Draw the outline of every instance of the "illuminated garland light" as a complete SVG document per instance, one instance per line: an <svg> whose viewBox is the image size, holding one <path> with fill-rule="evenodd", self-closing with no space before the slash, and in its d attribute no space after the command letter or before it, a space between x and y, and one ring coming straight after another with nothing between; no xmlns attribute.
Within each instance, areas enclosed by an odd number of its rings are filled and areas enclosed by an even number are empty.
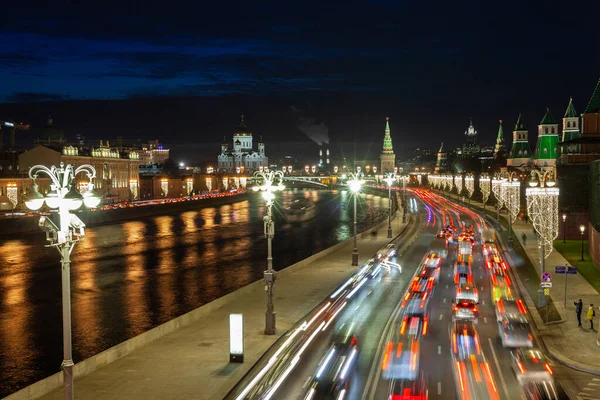
<svg viewBox="0 0 600 400"><path fill-rule="evenodd" d="M462 192L463 186L462 176L460 175L458 175L454 177L454 182L457 189L457 193L459 196Z"/></svg>
<svg viewBox="0 0 600 400"><path fill-rule="evenodd" d="M15 208L18 202L18 191L17 184L15 183L8 183L7 186L7 191L6 195L13 205L13 208Z"/></svg>
<svg viewBox="0 0 600 400"><path fill-rule="evenodd" d="M130 186L130 190L132 194L133 200L137 200L139 195L138 185L138 181L134 179L133 179L129 181Z"/></svg>
<svg viewBox="0 0 600 400"><path fill-rule="evenodd" d="M496 173L491 181L492 191L497 201L498 208L500 209L503 207L503 203L502 184L503 180L501 178L499 173Z"/></svg>
<svg viewBox="0 0 600 400"><path fill-rule="evenodd" d="M471 198L474 192L475 187L474 184L474 177L472 174L468 174L465 178L465 183L464 181L465 187L466 191L467 190L469 198Z"/></svg>
<svg viewBox="0 0 600 400"><path fill-rule="evenodd" d="M491 182L490 178L488 174L482 174L480 177L479 185L480 183L480 189L482 193L482 199L484 204L488 202L489 196L491 192Z"/></svg>
<svg viewBox="0 0 600 400"><path fill-rule="evenodd" d="M514 222L520 210L520 181L506 181L502 184L503 188L502 192L503 196L503 201L505 205L509 212L509 217L511 222Z"/></svg>
<svg viewBox="0 0 600 400"><path fill-rule="evenodd" d="M169 186L168 184L168 180L166 179L162 179L160 183L161 183L161 190L163 194L163 197L167 197L168 193Z"/></svg>
<svg viewBox="0 0 600 400"><path fill-rule="evenodd" d="M531 187L526 189L527 207L528 213L543 245L546 258L553 251L553 241L558 235L558 228L559 220L558 205L559 189L550 187Z"/></svg>
<svg viewBox="0 0 600 400"><path fill-rule="evenodd" d="M417 177L418 184L421 185L422 183L422 175L420 174L418 174Z"/></svg>

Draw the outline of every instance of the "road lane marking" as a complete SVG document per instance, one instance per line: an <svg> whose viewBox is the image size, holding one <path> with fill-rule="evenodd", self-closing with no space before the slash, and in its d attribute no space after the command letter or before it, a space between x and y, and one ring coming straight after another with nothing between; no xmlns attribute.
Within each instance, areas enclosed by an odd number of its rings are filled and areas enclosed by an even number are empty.
<svg viewBox="0 0 600 400"><path fill-rule="evenodd" d="M442 391L441 393L441 382L439 382L437 383L438 395L441 395Z"/></svg>
<svg viewBox="0 0 600 400"><path fill-rule="evenodd" d="M446 303L446 300L448 299L444 298L443 301L443 303Z"/></svg>
<svg viewBox="0 0 600 400"><path fill-rule="evenodd" d="M500 378L506 397L506 398L510 398L507 386L499 364L497 356L493 346L492 339L488 337L488 340L492 354L493 358L499 374Z"/></svg>
<svg viewBox="0 0 600 400"><path fill-rule="evenodd" d="M438 354L441 355L441 346L438 346Z"/></svg>
<svg viewBox="0 0 600 400"><path fill-rule="evenodd" d="M482 287L481 285L480 290L483 291L483 286Z"/></svg>
<svg viewBox="0 0 600 400"><path fill-rule="evenodd" d="M443 314L440 314L439 320L442 320L443 316Z"/></svg>
<svg viewBox="0 0 600 400"><path fill-rule="evenodd" d="M482 300L482 305L485 305L485 300Z"/></svg>
<svg viewBox="0 0 600 400"><path fill-rule="evenodd" d="M487 319L488 318L484 317L484 323L487 323Z"/></svg>
<svg viewBox="0 0 600 400"><path fill-rule="evenodd" d="M446 289L450 288L449 287L449 285L446 285Z"/></svg>
<svg viewBox="0 0 600 400"><path fill-rule="evenodd" d="M308 384L311 379L311 376L309 375L304 383L302 387L302 389L305 389L306 388Z"/></svg>

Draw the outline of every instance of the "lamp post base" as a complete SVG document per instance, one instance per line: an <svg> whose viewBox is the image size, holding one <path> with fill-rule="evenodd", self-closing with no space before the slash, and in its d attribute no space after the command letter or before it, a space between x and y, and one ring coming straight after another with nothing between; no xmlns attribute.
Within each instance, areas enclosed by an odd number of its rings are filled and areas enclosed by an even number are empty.
<svg viewBox="0 0 600 400"><path fill-rule="evenodd" d="M392 230L391 226L388 226L388 229L387 238L392 238Z"/></svg>
<svg viewBox="0 0 600 400"><path fill-rule="evenodd" d="M358 266L358 250L356 249L354 249L352 255L352 266Z"/></svg>
<svg viewBox="0 0 600 400"><path fill-rule="evenodd" d="M265 314L265 329L264 333L267 335L274 335L276 332L276 312L272 312L266 311Z"/></svg>
<svg viewBox="0 0 600 400"><path fill-rule="evenodd" d="M511 232L509 232L508 245L509 250L513 250L514 242L514 240L513 240Z"/></svg>

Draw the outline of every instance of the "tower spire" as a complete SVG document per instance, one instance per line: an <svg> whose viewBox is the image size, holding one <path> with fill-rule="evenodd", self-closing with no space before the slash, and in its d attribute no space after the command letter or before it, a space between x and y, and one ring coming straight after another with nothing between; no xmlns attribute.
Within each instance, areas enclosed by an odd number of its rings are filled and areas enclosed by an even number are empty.
<svg viewBox="0 0 600 400"><path fill-rule="evenodd" d="M600 79L599 79L591 98L585 111L586 114L599 113L600 111Z"/></svg>

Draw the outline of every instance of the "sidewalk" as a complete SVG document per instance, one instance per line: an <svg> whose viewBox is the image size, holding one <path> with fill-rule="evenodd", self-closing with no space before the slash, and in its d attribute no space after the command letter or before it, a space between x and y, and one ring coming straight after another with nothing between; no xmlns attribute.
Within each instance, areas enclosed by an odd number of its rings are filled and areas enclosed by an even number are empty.
<svg viewBox="0 0 600 400"><path fill-rule="evenodd" d="M209 312L195 321L87 375L75 380L74 389L76 398L86 399L129 399L134 400L171 399L221 399L229 391L276 340L336 288L356 267L351 267L352 239L331 253L307 265L295 269L290 273L282 273L276 283L274 304L277 315L277 334L270 336L264 335L266 296L262 285L255 285L256 289L242 293L235 301ZM228 319L230 313L242 313L244 317L245 360L243 364L229 364L229 332ZM387 221L378 229L377 239L371 239L370 230L359 236L359 264L363 263L388 242ZM62 387L38 398L45 400L58 400L63 398ZM394 237L408 225L401 223L401 212L392 222ZM6 399L20 399L29 398L20 391Z"/></svg>
<svg viewBox="0 0 600 400"><path fill-rule="evenodd" d="M560 362L570 367L587 372L600 375L600 352L596 343L600 321L599 317L600 295L580 274L568 276L566 307L564 291L565 285L565 275L554 274L555 266L564 266L571 265L555 248L545 261L546 271L552 274L552 286L550 296L561 318L560 322L546 324L537 312L530 313L548 352ZM540 258L532 223L527 224L517 219L512 226L517 238L537 272L541 276ZM514 277L519 281L521 291L529 309L534 310L537 299L530 296L519 276L516 272ZM594 331L590 330L586 314L590 303L594 304L597 311L594 323ZM583 302L582 327L578 326L574 302L581 298ZM476 207L483 208L483 203L471 199L471 204ZM486 209L494 211L493 205L487 204ZM523 243L522 234L526 234L526 243ZM503 213L500 218L506 218ZM456 201L455 196L450 199Z"/></svg>

